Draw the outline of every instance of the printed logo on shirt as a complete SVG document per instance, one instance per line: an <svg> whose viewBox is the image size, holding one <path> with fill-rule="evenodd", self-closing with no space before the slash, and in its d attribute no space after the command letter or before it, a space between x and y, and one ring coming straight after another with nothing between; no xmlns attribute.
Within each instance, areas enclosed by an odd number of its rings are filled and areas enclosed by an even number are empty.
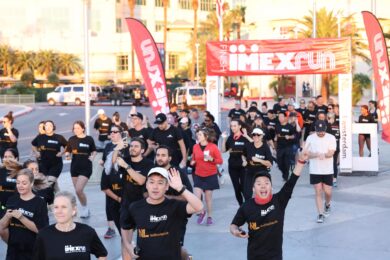
<svg viewBox="0 0 390 260"><path fill-rule="evenodd" d="M261 210L261 216L265 216L270 212L276 208L274 207L276 206L272 205L270 206L265 210Z"/></svg>
<svg viewBox="0 0 390 260"><path fill-rule="evenodd" d="M263 155L255 154L255 157L259 159L265 159L265 156Z"/></svg>
<svg viewBox="0 0 390 260"><path fill-rule="evenodd" d="M287 133L289 133L289 129L281 128L281 131Z"/></svg>
<svg viewBox="0 0 390 260"><path fill-rule="evenodd" d="M274 225L278 223L278 220L274 220L274 221L269 222L261 225L259 226L258 227L256 222L249 222L249 230L256 231L261 230L259 229Z"/></svg>
<svg viewBox="0 0 390 260"><path fill-rule="evenodd" d="M89 148L89 144L80 143L79 146L80 147L82 147Z"/></svg>
<svg viewBox="0 0 390 260"><path fill-rule="evenodd" d="M102 123L102 126L108 126L110 125L106 123Z"/></svg>
<svg viewBox="0 0 390 260"><path fill-rule="evenodd" d="M16 179L8 178L7 176L6 181L7 182L12 183L16 183Z"/></svg>
<svg viewBox="0 0 390 260"><path fill-rule="evenodd" d="M4 133L4 136L9 136L9 134L8 133Z"/></svg>
<svg viewBox="0 0 390 260"><path fill-rule="evenodd" d="M152 215L150 217L150 222L155 223L161 222L162 221L166 221L167 219L167 215L164 215L159 217Z"/></svg>
<svg viewBox="0 0 390 260"><path fill-rule="evenodd" d="M31 218L35 217L34 216L34 213L33 212L29 212L29 211L22 209L24 208L19 208L18 210L25 216L27 216Z"/></svg>
<svg viewBox="0 0 390 260"><path fill-rule="evenodd" d="M65 245L65 253L85 253L86 251L86 246L79 246Z"/></svg>
<svg viewBox="0 0 390 260"><path fill-rule="evenodd" d="M48 143L51 144L58 144L58 141L54 140L48 140Z"/></svg>
<svg viewBox="0 0 390 260"><path fill-rule="evenodd" d="M239 146L237 145L245 145L245 143L243 142L237 142L236 140L235 145Z"/></svg>
<svg viewBox="0 0 390 260"><path fill-rule="evenodd" d="M174 137L170 134L166 137L168 138L172 138Z"/></svg>

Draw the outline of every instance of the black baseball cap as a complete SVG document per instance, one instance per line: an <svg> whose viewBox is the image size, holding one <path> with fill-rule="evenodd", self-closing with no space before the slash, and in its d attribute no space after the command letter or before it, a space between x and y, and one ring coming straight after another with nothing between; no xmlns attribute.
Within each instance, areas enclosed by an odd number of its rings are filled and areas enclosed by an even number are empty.
<svg viewBox="0 0 390 260"><path fill-rule="evenodd" d="M315 123L315 131L318 132L325 132L327 128L327 125L325 121L321 120L317 120Z"/></svg>
<svg viewBox="0 0 390 260"><path fill-rule="evenodd" d="M160 113L157 115L156 116L154 124L160 124L164 123L167 119L166 115L164 113Z"/></svg>
<svg viewBox="0 0 390 260"><path fill-rule="evenodd" d="M143 119L143 114L139 112L135 112L137 113L131 114L132 118L134 116L140 118L142 121Z"/></svg>
<svg viewBox="0 0 390 260"><path fill-rule="evenodd" d="M258 177L267 177L270 181L272 184L272 179L270 173L267 171L263 170L263 171L256 172L253 178L253 185L254 183Z"/></svg>
<svg viewBox="0 0 390 260"><path fill-rule="evenodd" d="M183 109L183 110L180 111L182 112L184 112L188 114L191 112L187 109Z"/></svg>

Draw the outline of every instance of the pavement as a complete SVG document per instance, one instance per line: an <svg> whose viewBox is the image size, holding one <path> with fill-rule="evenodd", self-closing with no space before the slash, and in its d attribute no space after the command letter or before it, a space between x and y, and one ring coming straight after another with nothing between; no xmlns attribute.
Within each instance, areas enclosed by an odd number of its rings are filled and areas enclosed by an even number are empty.
<svg viewBox="0 0 390 260"><path fill-rule="evenodd" d="M309 176L306 168L299 179L286 211L285 219L283 252L285 260L309 259L324 260L332 259L355 260L365 259L386 260L390 259L389 235L390 229L390 150L388 144L380 140L379 145L380 154L379 159L380 169L377 176L340 176L338 180L339 186L334 189L331 214L323 224L316 223L316 213L313 188L309 183ZM195 216L189 220L185 242L185 246L195 260L205 260L246 259L246 240L234 237L229 233L229 225L238 207L227 171L227 155L223 154L225 183L221 185L221 189L214 192L213 199L214 218L216 223L212 226L197 225ZM104 206L104 195L101 191L98 183L91 182L86 186L86 191L92 216L86 220L79 220L94 227L105 245L109 252L108 259L120 259L120 236L105 240L103 236L107 228ZM273 190L277 193L283 184L281 174L277 167L273 166L271 172L273 179ZM59 178L60 189L74 191L71 181L69 172L63 172ZM5 244L0 241L0 259L4 259L6 248ZM0 115L6 114L11 107L0 107ZM12 108L15 112L25 109L17 106ZM354 154L357 154L356 139L354 137ZM50 214L51 222L54 217Z"/></svg>

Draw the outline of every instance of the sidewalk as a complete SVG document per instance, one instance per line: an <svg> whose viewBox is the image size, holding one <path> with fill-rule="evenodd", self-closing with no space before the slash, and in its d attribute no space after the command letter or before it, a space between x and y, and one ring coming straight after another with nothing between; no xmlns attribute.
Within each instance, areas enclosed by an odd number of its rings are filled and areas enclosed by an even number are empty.
<svg viewBox="0 0 390 260"><path fill-rule="evenodd" d="M31 106L23 105L12 105L14 104L9 105L1 104L0 107L0 123L2 122L2 118L10 111L14 112L13 113L14 118L16 118L31 112L35 109Z"/></svg>

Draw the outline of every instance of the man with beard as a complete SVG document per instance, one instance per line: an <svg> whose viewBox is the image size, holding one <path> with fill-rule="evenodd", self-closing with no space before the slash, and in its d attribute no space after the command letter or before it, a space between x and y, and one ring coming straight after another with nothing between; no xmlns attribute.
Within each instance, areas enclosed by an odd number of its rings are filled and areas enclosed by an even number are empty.
<svg viewBox="0 0 390 260"><path fill-rule="evenodd" d="M143 192L147 174L153 166L153 162L142 156L145 150L145 144L143 140L139 138L133 138L130 143L130 146L127 154L126 151L125 144L121 142L115 147L113 155L113 163L117 163L120 167L119 171L122 176L123 184L123 194L121 204L121 208L120 219L126 218L128 209L131 203L143 199ZM129 259L130 257L123 244L130 239L130 231L125 229L121 228L122 237L123 241L122 246L122 255L123 259Z"/></svg>
<svg viewBox="0 0 390 260"><path fill-rule="evenodd" d="M131 138L139 137L140 138L144 141L146 146L145 150L146 152L148 148L148 144L147 141L151 134L151 129L146 128L142 123L144 118L143 114L139 113L141 112L137 112L132 114L131 115L131 120L132 126L133 127L128 130L129 136ZM147 157L148 159L153 160L154 158L154 154L152 151Z"/></svg>
<svg viewBox="0 0 390 260"><path fill-rule="evenodd" d="M170 149L168 146L160 145L156 150L156 154L155 161L157 167L161 167L169 171L173 168L179 172L183 184L189 192L193 192L192 186L186 173L177 167L171 165L170 162L172 158L172 154ZM184 242L184 238L186 230L186 226L188 222L187 218L183 223L182 233L180 241L181 247L182 245L181 251L182 259L188 260L189 256L187 250L183 246ZM168 191L165 193L166 197L170 199L185 200L177 191L169 187Z"/></svg>

